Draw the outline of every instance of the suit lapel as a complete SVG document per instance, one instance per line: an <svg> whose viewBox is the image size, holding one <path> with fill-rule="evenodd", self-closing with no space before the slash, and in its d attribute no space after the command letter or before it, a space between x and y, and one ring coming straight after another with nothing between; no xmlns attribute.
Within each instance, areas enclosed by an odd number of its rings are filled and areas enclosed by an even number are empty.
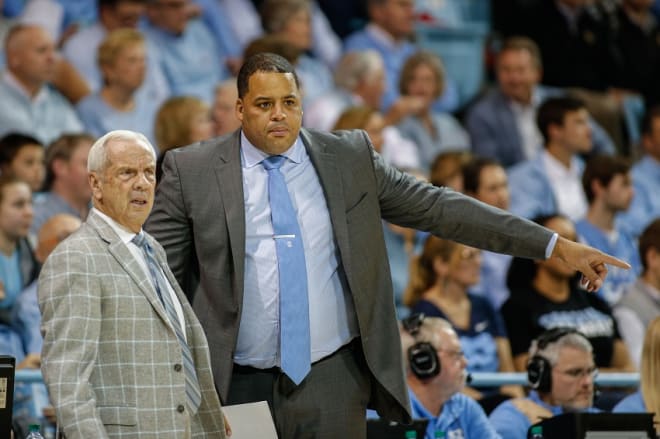
<svg viewBox="0 0 660 439"><path fill-rule="evenodd" d="M218 157L212 159L211 163L215 163L215 169L217 189L220 194L229 238L229 243L236 276L236 283L233 290L238 293L237 303L242 304L244 279L245 245L245 213L244 196L240 152L240 129L233 134L233 141L223 144L218 150ZM222 229L219 233L223 233Z"/></svg>
<svg viewBox="0 0 660 439"><path fill-rule="evenodd" d="M107 223L92 211L89 215L87 221L98 233L101 238L108 244L108 251L122 268L136 284L141 292L145 295L157 314L169 325L169 321L151 280L142 269L128 248Z"/></svg>
<svg viewBox="0 0 660 439"><path fill-rule="evenodd" d="M312 138L312 134L302 128L300 134L309 156L317 173L319 180L324 192L330 217L333 227L336 242L339 248L343 267L349 279L351 279L350 266L350 255L348 231L346 220L345 205L342 182L337 164L337 158L332 146L324 143L320 138L316 137Z"/></svg>

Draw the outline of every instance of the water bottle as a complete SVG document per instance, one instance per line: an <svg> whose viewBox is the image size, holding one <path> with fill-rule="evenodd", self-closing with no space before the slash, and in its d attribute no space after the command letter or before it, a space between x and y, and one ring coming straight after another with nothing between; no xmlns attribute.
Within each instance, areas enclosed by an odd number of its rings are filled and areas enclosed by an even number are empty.
<svg viewBox="0 0 660 439"><path fill-rule="evenodd" d="M417 439L417 434L415 430L410 430L405 432L405 438L408 439Z"/></svg>
<svg viewBox="0 0 660 439"><path fill-rule="evenodd" d="M434 433L434 438L437 439L445 439L446 437L446 435L444 431L440 430L436 430Z"/></svg>
<svg viewBox="0 0 660 439"><path fill-rule="evenodd" d="M531 439L542 439L544 438L543 433L543 427L541 426L535 426L531 428Z"/></svg>
<svg viewBox="0 0 660 439"><path fill-rule="evenodd" d="M40 432L40 425L38 424L30 424L29 429L29 433L26 439L44 439Z"/></svg>

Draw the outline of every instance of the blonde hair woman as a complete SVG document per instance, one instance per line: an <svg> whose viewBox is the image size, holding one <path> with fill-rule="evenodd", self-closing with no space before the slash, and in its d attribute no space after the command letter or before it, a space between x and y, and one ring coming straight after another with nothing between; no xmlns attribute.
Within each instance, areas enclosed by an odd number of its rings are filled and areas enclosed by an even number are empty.
<svg viewBox="0 0 660 439"><path fill-rule="evenodd" d="M642 355L640 377L640 389L635 393L626 397L622 400L614 407L613 412L624 413L650 412L655 413L654 422L656 426L656 431L660 432L660 320L660 316L657 316L650 324L647 329L644 340Z"/></svg>
<svg viewBox="0 0 660 439"><path fill-rule="evenodd" d="M168 99L160 108L156 116L154 133L157 145L160 151L157 163L157 179L160 179L162 162L165 154L168 150L211 138L213 134L213 123L211 117L210 107L205 102L198 98L190 96L179 96Z"/></svg>

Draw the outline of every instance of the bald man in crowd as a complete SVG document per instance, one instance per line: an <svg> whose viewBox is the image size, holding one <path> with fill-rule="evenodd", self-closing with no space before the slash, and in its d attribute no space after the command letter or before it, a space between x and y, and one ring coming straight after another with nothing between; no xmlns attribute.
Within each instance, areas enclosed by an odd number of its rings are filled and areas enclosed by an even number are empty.
<svg viewBox="0 0 660 439"><path fill-rule="evenodd" d="M83 128L70 102L48 85L54 78L57 71L57 56L54 42L47 32L39 26L18 24L9 31L5 43L6 63L7 67L0 78L0 135L10 131L17 131L34 136L44 143L49 143L64 132L80 132Z"/></svg>

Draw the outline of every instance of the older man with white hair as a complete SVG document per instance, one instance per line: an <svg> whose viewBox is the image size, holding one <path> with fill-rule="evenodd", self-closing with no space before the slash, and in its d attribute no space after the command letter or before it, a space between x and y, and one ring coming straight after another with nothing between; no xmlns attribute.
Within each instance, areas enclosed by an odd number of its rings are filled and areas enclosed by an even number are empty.
<svg viewBox="0 0 660 439"><path fill-rule="evenodd" d="M226 428L211 372L207 340L201 326L167 265L163 248L141 228L153 205L155 182L155 153L148 140L141 134L129 131L112 131L99 139L91 148L88 160L89 182L92 190L93 208L82 227L59 245L46 261L39 279L39 299L44 337L42 369L57 415L58 423L68 438L101 437L142 438L146 435L162 438L224 438Z"/></svg>

